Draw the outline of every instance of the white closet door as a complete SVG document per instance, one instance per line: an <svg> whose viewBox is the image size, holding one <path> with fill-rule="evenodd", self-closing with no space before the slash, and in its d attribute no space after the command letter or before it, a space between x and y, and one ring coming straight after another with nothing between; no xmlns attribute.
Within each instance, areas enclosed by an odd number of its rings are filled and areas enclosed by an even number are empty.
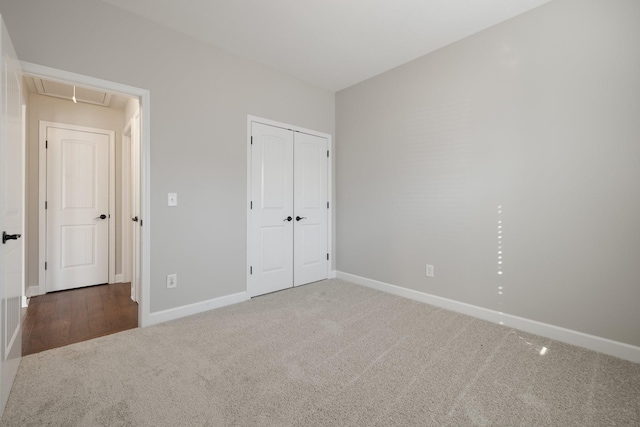
<svg viewBox="0 0 640 427"><path fill-rule="evenodd" d="M251 255L252 283L251 296L259 295L287 288L293 285L293 133L285 129L254 123L252 127L251 184L252 193L251 226Z"/></svg>
<svg viewBox="0 0 640 427"><path fill-rule="evenodd" d="M327 176L328 170L327 139L302 133L295 133L294 154L294 218L295 222L294 235L294 285L298 286L328 278L328 199Z"/></svg>

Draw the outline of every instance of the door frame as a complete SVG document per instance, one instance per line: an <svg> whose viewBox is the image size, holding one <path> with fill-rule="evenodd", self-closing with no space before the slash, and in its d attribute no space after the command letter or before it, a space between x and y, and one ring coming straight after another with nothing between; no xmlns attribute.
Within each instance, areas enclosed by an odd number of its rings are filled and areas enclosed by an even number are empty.
<svg viewBox="0 0 640 427"><path fill-rule="evenodd" d="M114 218L109 223L108 251L109 255L108 266L108 283L115 283L115 220L116 216L115 207L115 131L48 121L40 120L39 125L39 236L39 294L43 295L47 292L46 285L46 272L45 267L47 242L49 237L46 225L47 221L45 205L47 198L47 167L48 155L46 146L47 138L47 129L51 127L69 130L102 134L109 136L109 207L108 211L110 219Z"/></svg>
<svg viewBox="0 0 640 427"><path fill-rule="evenodd" d="M329 207L327 210L327 246L329 253L329 261L327 264L327 277L332 279L332 268L334 257L333 238L333 211L335 202L333 198L333 164L334 154L332 140L332 136L329 134L308 129L251 115L247 115L247 142L246 140L247 160L246 225L247 225L246 282L247 299L258 295L253 287L251 271L251 193L251 149L252 123L258 123L325 138L327 139L327 145L329 152L329 160L327 163L327 196L329 203Z"/></svg>
<svg viewBox="0 0 640 427"><path fill-rule="evenodd" d="M139 296L138 321L140 327L151 325L150 316L150 235L151 227L150 204L150 163L151 139L150 135L151 125L150 91L148 90L67 71L27 62L21 61L22 70L24 74L68 84L83 85L130 97L138 98L139 102L141 151L140 162L141 192L140 196L141 210L141 218L145 221L141 231L142 236L140 250L141 292ZM44 259L39 259L39 263L43 265Z"/></svg>

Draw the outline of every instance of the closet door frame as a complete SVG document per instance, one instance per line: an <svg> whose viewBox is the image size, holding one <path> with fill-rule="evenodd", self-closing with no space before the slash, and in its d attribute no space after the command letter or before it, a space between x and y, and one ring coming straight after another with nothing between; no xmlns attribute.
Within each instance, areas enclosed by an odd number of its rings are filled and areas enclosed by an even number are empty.
<svg viewBox="0 0 640 427"><path fill-rule="evenodd" d="M329 204L327 211L328 216L327 231L327 246L329 254L329 261L327 264L327 277L330 278L334 277L332 268L334 256L333 245L333 210L334 206L333 191L333 171L334 153L331 134L311 130L301 127L258 117L249 115L247 117L247 139L246 143L247 155L247 181L246 204L247 243L246 266L246 279L247 299L259 295L259 290L253 280L251 269L251 202L251 145L252 123L260 123L266 125L287 129L293 131L326 138L329 155L329 160L327 163L327 197Z"/></svg>

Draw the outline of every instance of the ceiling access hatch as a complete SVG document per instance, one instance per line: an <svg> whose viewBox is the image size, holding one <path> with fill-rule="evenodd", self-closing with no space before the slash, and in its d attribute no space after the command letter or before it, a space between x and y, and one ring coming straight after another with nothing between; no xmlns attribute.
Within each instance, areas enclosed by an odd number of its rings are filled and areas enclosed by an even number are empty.
<svg viewBox="0 0 640 427"><path fill-rule="evenodd" d="M74 86L69 84L43 79L36 77L28 77L24 79L30 91L43 95L69 100L71 101L74 95ZM75 97L78 102L107 107L118 108L124 108L125 99L104 91L77 86L75 86Z"/></svg>

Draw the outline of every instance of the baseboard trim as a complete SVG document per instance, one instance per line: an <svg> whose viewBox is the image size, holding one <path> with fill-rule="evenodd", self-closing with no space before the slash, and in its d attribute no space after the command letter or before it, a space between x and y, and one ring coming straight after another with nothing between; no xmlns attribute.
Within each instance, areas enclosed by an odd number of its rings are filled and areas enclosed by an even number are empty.
<svg viewBox="0 0 640 427"><path fill-rule="evenodd" d="M247 292L242 292L233 294L200 302L161 311L149 313L149 323L144 326L149 326L184 317L196 314L230 305L246 301L247 299Z"/></svg>
<svg viewBox="0 0 640 427"><path fill-rule="evenodd" d="M123 283L123 274L116 274L115 277L115 283Z"/></svg>
<svg viewBox="0 0 640 427"><path fill-rule="evenodd" d="M27 288L26 296L29 298L32 297L40 295L39 290L40 292L40 287L36 285L37 286L31 286Z"/></svg>
<svg viewBox="0 0 640 427"><path fill-rule="evenodd" d="M329 278L336 278L337 276L337 271L335 270L331 270Z"/></svg>
<svg viewBox="0 0 640 427"><path fill-rule="evenodd" d="M640 347L635 346L541 322L503 313L477 306L417 291L343 272L337 271L337 278L374 289L425 303L509 327L585 348L634 362L640 364Z"/></svg>

